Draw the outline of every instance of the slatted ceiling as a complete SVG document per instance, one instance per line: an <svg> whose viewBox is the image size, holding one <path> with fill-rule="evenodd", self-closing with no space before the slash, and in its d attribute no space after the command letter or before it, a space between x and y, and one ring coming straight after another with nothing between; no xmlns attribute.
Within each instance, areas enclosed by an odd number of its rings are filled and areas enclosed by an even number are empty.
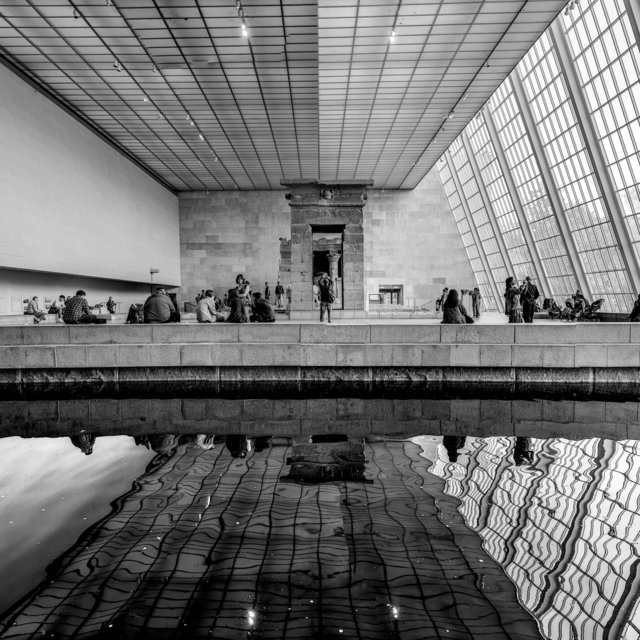
<svg viewBox="0 0 640 640"><path fill-rule="evenodd" d="M281 178L371 179L381 188L410 188L416 185L563 6L566 0L479 0L473 3L453 0L244 0L242 4L250 38L242 37L234 0L113 0L114 7L102 0L0 0L0 45L3 55L174 189L278 189ZM388 39L397 14L395 43ZM112 66L116 59L124 66L121 72ZM491 68L482 67L490 54ZM454 108L455 118L443 118ZM73 18L74 6L82 17Z"/></svg>

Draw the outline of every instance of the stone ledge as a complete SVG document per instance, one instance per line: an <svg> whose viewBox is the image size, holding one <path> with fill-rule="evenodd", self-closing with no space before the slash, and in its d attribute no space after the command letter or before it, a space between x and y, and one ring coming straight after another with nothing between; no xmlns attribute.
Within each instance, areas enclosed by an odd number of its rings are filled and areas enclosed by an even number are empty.
<svg viewBox="0 0 640 640"><path fill-rule="evenodd" d="M364 342L367 331L341 332L344 342L329 342L326 332L316 335L318 342L273 342L273 333L268 340L253 342L224 340L220 342L200 341L201 335L195 341L143 342L92 342L81 340L72 344L15 344L0 346L0 370L58 368L140 367L229 366L260 367L314 366L363 367L421 367L508 368L517 367L573 369L587 367L620 368L640 367L640 345L604 343L557 344L451 343L409 343L397 341L386 343Z"/></svg>

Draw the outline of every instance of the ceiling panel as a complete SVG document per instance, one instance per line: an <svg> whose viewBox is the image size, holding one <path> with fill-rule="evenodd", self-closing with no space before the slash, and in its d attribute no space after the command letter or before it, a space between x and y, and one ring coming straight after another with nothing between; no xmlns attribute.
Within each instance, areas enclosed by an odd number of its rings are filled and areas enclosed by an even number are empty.
<svg viewBox="0 0 640 640"><path fill-rule="evenodd" d="M0 0L0 54L9 65L23 73L172 189L277 189L282 179L371 179L378 188L414 188L564 5L567 0L395 0L83 0Z"/></svg>

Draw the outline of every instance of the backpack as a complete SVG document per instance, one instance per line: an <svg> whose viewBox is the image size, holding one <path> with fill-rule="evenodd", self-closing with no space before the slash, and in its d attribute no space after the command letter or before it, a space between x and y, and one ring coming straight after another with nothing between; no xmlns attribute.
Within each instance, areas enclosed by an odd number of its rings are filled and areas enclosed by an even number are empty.
<svg viewBox="0 0 640 640"><path fill-rule="evenodd" d="M324 280L320 280L318 284L321 291L321 301L323 300L329 303L335 302L335 294L333 290L333 283L328 279L328 285L319 284Z"/></svg>

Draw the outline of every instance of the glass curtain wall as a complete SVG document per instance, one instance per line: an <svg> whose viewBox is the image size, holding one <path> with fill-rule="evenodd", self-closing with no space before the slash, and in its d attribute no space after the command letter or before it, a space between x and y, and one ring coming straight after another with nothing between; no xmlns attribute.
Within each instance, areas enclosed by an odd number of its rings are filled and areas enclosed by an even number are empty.
<svg viewBox="0 0 640 640"><path fill-rule="evenodd" d="M628 313L640 287L638 265L640 261L640 54L637 41L637 16L630 14L626 0L583 0L572 2L534 46L437 164L442 178L443 167L462 175L451 183L459 200L469 203L468 210L476 212L467 223L475 225L485 263L491 265L490 275L499 291L503 286L503 273L512 267L518 280L523 270L536 274L526 236L532 237L543 273L550 290L541 293L560 302L581 286L588 300L604 298L603 311ZM495 255L495 238L487 242L480 231L487 226L486 216L503 235L506 252L501 264ZM475 183L484 189L491 206L478 210ZM463 160L465 140L476 157L475 167ZM575 104L587 104L590 122L581 121ZM557 37L564 39L569 55L556 52ZM572 95L570 87L579 88L583 95ZM527 234L522 234L522 223L527 225ZM600 148L593 150L593 139ZM502 171L509 172L506 182ZM486 127L488 117L493 125Z"/></svg>
<svg viewBox="0 0 640 640"><path fill-rule="evenodd" d="M508 189L482 114L478 114L467 128L468 140L474 155L477 166L501 234L509 255L509 260L513 268L516 280L521 281L528 275L535 275L531 254L518 219L514 204Z"/></svg>
<svg viewBox="0 0 640 640"><path fill-rule="evenodd" d="M539 134L546 161L550 169L562 208L559 214L565 217L587 279L591 297L605 300L604 308L611 311L621 311L627 308L630 302L631 287L598 182L569 94L549 33L545 33L524 58L518 67L536 128Z"/></svg>
<svg viewBox="0 0 640 640"><path fill-rule="evenodd" d="M443 157L439 164L439 174L451 209L473 270L477 285L482 295L486 309L497 310L495 296L473 234L455 184L450 167Z"/></svg>
<svg viewBox="0 0 640 640"><path fill-rule="evenodd" d="M538 163L516 99L511 81L507 79L493 95L487 106L495 125L498 137L496 144L500 144L504 152L506 162L517 192L514 196L519 199L544 269L551 291L542 293L548 296L564 300L578 288L576 276L568 256L566 246Z"/></svg>

